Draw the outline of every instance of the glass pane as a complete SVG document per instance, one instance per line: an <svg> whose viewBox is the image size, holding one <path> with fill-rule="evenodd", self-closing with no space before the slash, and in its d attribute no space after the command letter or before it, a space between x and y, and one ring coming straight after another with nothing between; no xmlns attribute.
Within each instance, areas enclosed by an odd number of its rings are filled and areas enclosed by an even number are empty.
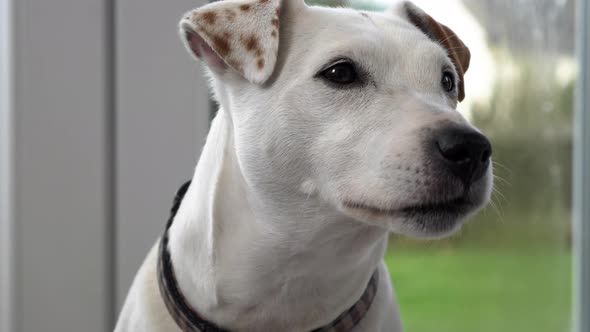
<svg viewBox="0 0 590 332"><path fill-rule="evenodd" d="M448 239L433 241L418 241L393 235L386 258L397 294L405 330L412 332L545 332L570 331L571 193L572 115L576 65L574 57L574 2L570 0L416 0L416 4L436 19L452 28L471 50L472 60L466 76L466 100L459 105L459 110L492 140L494 149L495 189L492 203L475 217L460 233ZM326 5L349 6L370 10L383 10L391 4L385 0L315 0L307 1Z"/></svg>

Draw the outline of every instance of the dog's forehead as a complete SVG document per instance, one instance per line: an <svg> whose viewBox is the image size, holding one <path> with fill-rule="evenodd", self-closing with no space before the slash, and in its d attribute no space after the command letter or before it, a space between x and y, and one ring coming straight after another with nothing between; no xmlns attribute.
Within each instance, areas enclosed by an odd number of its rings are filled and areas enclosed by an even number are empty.
<svg viewBox="0 0 590 332"><path fill-rule="evenodd" d="M405 51L413 48L413 51L422 54L429 54L442 60L445 59L450 61L444 48L425 34L417 27L412 24L405 19L398 16L392 13L380 13L370 12L372 13L361 12L360 14L372 22L380 31L384 37L382 41L385 43L392 43L399 47L403 47ZM410 50L408 54L413 53Z"/></svg>
<svg viewBox="0 0 590 332"><path fill-rule="evenodd" d="M367 32L369 31L387 33L409 33L415 38L428 39L419 29L396 13L390 11L384 12L374 12L357 10L349 8L329 8L325 7L309 6L302 10L295 13L297 20L303 20L306 28L310 30L330 30L343 33Z"/></svg>
<svg viewBox="0 0 590 332"><path fill-rule="evenodd" d="M364 57L376 56L381 60L385 59L383 65L388 64L388 58L392 61L401 57L412 59L416 55L420 54L422 59L426 54L441 60L435 62L450 62L446 60L446 53L441 47L408 21L390 12L382 13L361 11L345 8L308 7L296 14L291 27L287 26L286 29L290 30L295 46L290 52L297 53L296 58L306 55L315 61L323 61L335 56L348 54L336 54L343 51L352 54L360 54Z"/></svg>

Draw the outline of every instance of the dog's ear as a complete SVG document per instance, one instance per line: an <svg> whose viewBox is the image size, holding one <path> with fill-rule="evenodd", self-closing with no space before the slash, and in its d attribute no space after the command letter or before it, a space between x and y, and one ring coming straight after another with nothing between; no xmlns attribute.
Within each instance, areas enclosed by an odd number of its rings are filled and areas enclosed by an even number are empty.
<svg viewBox="0 0 590 332"><path fill-rule="evenodd" d="M212 3L187 13L180 22L180 29L181 37L190 53L204 62L213 71L222 73L227 70L234 70L251 82L260 84L266 81L271 75L274 69L277 58L279 34L280 0L226 0Z"/></svg>
<svg viewBox="0 0 590 332"><path fill-rule="evenodd" d="M395 6L393 9L398 14L405 18L418 28L431 39L445 48L449 57L453 63L459 76L458 89L458 98L460 102L465 98L464 84L464 74L468 69L470 61L470 52L466 45L461 40L451 29L435 20L421 9L409 1L403 1Z"/></svg>

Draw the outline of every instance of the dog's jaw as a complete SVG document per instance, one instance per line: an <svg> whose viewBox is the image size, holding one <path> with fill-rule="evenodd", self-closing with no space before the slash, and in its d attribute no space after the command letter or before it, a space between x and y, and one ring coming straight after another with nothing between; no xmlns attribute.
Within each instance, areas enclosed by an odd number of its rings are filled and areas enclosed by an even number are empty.
<svg viewBox="0 0 590 332"><path fill-rule="evenodd" d="M379 197L373 199L366 197L359 199L341 199L337 207L347 215L367 224L385 228L391 232L422 239L439 239L453 234L476 213L485 206L490 198L493 186L492 179L492 170L490 165L486 176L472 184L468 190L458 192L455 196L451 195L442 199L433 188L431 197L425 194L422 202L417 202L410 199L405 199L392 203L384 201Z"/></svg>

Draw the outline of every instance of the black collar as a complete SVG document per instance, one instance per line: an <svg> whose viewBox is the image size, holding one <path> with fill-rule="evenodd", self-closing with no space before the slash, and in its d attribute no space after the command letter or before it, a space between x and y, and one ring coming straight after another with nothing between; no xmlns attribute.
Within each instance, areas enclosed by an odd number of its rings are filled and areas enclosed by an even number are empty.
<svg viewBox="0 0 590 332"><path fill-rule="evenodd" d="M190 184L190 180L179 188L174 199L170 216L167 223L165 231L160 242L159 256L157 265L159 289L164 302L171 316L182 331L187 332L228 332L203 318L193 309L181 292L177 284L168 248L168 231L184 196ZM378 271L376 270L371 277L365 290L361 297L354 305L344 312L329 324L315 329L311 332L346 332L352 330L363 318L368 311L376 294L378 282Z"/></svg>

